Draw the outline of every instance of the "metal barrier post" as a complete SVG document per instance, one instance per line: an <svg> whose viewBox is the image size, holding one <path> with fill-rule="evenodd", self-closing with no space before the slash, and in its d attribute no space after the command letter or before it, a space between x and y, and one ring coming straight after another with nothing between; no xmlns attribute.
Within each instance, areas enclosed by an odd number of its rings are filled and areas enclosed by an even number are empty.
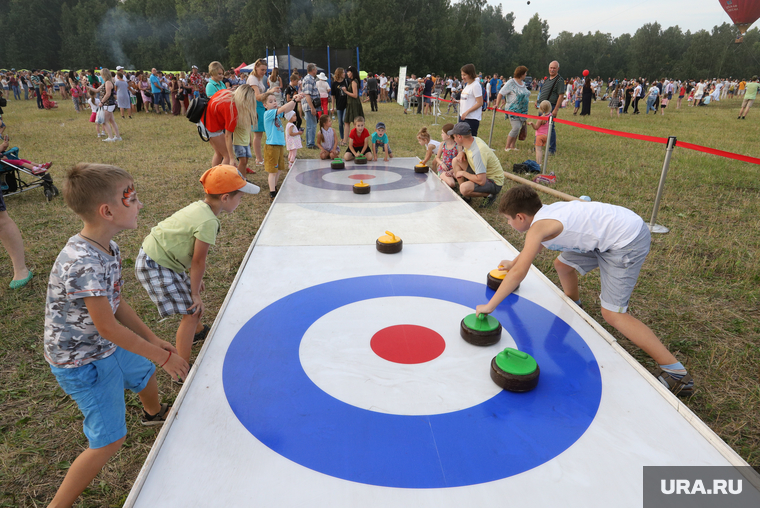
<svg viewBox="0 0 760 508"><path fill-rule="evenodd" d="M676 144L676 137L672 136L668 137L666 154L656 196L651 219L649 226L650 232L655 233L668 233L670 228L656 224L656 220L667 174L674 147Z"/></svg>
<svg viewBox="0 0 760 508"><path fill-rule="evenodd" d="M549 146L554 127L553 122L553 115L550 115L549 119L549 123L547 139L547 143L544 148L544 158L541 170L542 175L547 173L548 160L549 152Z"/></svg>
<svg viewBox="0 0 760 508"><path fill-rule="evenodd" d="M496 106L495 108L494 106L493 111L491 126L488 143L489 149L491 146L493 133L494 129L495 122Z"/></svg>

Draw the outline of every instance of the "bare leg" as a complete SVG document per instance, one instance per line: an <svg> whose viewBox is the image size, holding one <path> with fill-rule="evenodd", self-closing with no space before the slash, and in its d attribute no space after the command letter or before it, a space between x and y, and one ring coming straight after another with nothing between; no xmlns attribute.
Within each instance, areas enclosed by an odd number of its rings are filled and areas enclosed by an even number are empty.
<svg viewBox="0 0 760 508"><path fill-rule="evenodd" d="M270 192L274 192L276 189L276 185L278 180L279 172L278 170L277 172L268 174L268 183Z"/></svg>
<svg viewBox="0 0 760 508"><path fill-rule="evenodd" d="M536 161L540 164L538 165L542 165L543 161L543 149L540 145L535 147L536 153Z"/></svg>
<svg viewBox="0 0 760 508"><path fill-rule="evenodd" d="M25 260L23 240L19 230L16 224L10 217L6 211L0 212L0 242L8 253L12 263L14 272L14 280L21 280L25 278L30 274L25 264Z"/></svg>
<svg viewBox="0 0 760 508"><path fill-rule="evenodd" d="M159 395L155 371L146 385L146 386L138 395L146 412L150 415L156 415L161 409L161 405L159 399Z"/></svg>
<svg viewBox="0 0 760 508"><path fill-rule="evenodd" d="M263 162L262 145L262 138L263 132L254 132L253 135L252 144L254 151L257 163Z"/></svg>
<svg viewBox="0 0 760 508"><path fill-rule="evenodd" d="M577 301L580 299L578 285L578 275L575 268L563 263L557 258L554 261L554 266L560 279L561 284L565 295L572 299L573 301Z"/></svg>
<svg viewBox="0 0 760 508"><path fill-rule="evenodd" d="M656 361L660 365L668 365L676 363L678 361L665 347L653 332L643 323L629 314L615 312L602 308L602 315L607 322Z"/></svg>
<svg viewBox="0 0 760 508"><path fill-rule="evenodd" d="M190 359L194 335L199 325L202 316L200 312L196 312L195 314L187 314L183 316L176 335L176 347L179 355L189 363Z"/></svg>
<svg viewBox="0 0 760 508"><path fill-rule="evenodd" d="M107 462L119 449L125 440L125 436L117 441L104 447L95 449L89 448L80 454L70 467L49 508L69 507L74 503L81 493L85 490Z"/></svg>

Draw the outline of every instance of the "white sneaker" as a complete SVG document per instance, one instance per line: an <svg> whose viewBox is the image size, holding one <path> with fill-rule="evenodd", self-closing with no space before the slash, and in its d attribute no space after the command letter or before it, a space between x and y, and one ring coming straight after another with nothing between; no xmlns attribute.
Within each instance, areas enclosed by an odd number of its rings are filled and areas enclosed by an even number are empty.
<svg viewBox="0 0 760 508"><path fill-rule="evenodd" d="M99 138L103 135L100 133L98 133L97 136Z"/></svg>
<svg viewBox="0 0 760 508"><path fill-rule="evenodd" d="M113 138L113 141L122 141L122 138L120 136L116 136L118 137Z"/></svg>
<svg viewBox="0 0 760 508"><path fill-rule="evenodd" d="M107 138L102 140L104 142L112 142L116 139L112 138Z"/></svg>

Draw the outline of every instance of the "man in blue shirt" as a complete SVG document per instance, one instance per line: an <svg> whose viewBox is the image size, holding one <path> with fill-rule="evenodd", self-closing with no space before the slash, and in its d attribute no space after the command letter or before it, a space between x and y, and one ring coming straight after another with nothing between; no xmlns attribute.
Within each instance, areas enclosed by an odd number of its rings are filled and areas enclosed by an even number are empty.
<svg viewBox="0 0 760 508"><path fill-rule="evenodd" d="M163 105L163 96L160 79L156 68L151 68L151 75L149 79L151 86L151 93L153 97L153 103L155 112L159 114L159 103ZM164 110L166 109L164 106Z"/></svg>

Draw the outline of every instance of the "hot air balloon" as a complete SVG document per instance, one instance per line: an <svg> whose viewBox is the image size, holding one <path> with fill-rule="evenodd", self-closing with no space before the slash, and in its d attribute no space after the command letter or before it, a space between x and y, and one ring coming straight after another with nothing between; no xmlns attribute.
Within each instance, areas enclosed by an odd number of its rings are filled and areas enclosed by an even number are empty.
<svg viewBox="0 0 760 508"><path fill-rule="evenodd" d="M722 7L732 20L743 36L748 28L760 17L760 0L719 0Z"/></svg>

